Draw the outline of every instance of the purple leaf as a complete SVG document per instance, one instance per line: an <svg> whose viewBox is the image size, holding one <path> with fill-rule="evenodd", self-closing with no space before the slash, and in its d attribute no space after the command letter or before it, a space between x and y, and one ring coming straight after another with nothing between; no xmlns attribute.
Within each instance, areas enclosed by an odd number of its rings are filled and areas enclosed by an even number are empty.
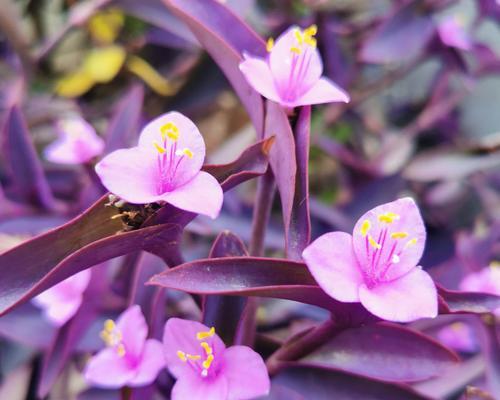
<svg viewBox="0 0 500 400"><path fill-rule="evenodd" d="M500 307L500 296L490 294L475 292L465 292L448 290L438 286L438 291L440 298L440 313L489 313L493 312Z"/></svg>
<svg viewBox="0 0 500 400"><path fill-rule="evenodd" d="M27 202L50 210L55 208L55 202L30 136L26 122L18 106L14 105L7 111L2 134L2 149L6 162L9 173L12 178L12 187L14 194Z"/></svg>
<svg viewBox="0 0 500 400"><path fill-rule="evenodd" d="M261 38L226 6L215 0L163 0L171 12L185 22L205 49L220 67L234 88L248 112L259 136L263 132L264 111L262 98L248 83L239 69L239 64L243 60L242 55L243 51L258 55L266 54L265 43Z"/></svg>
<svg viewBox="0 0 500 400"><path fill-rule="evenodd" d="M288 236L288 258L295 260L302 260L301 253L309 243L311 234L311 224L309 208L309 175L308 171L310 139L311 111L311 106L306 106L301 109L295 128L297 175L295 185L295 191L290 220L290 228Z"/></svg>
<svg viewBox="0 0 500 400"><path fill-rule="evenodd" d="M411 1L410 3L403 6L393 15L380 25L378 29L367 40L361 48L360 58L362 61L374 63L388 63L406 61L419 55L434 35L435 27L431 17L425 14L418 8L422 6L419 1Z"/></svg>
<svg viewBox="0 0 500 400"><path fill-rule="evenodd" d="M203 305L203 323L208 326L214 326L226 345L229 345L233 343L242 314L247 303L247 298L243 297L210 295L205 297ZM248 254L244 244L239 238L230 232L226 231L221 233L215 240L210 253L211 258L247 256Z"/></svg>
<svg viewBox="0 0 500 400"><path fill-rule="evenodd" d="M144 89L142 85L138 84L133 86L118 104L107 130L106 135L106 142L105 153L109 153L117 149L130 147L136 144L139 132L139 126L143 101L144 95Z"/></svg>
<svg viewBox="0 0 500 400"><path fill-rule="evenodd" d="M424 335L398 325L387 323L377 323L343 331L328 342L307 356L302 360L310 364L340 369L370 377L393 381L419 381L441 374L458 362L458 357L453 353L434 340Z"/></svg>
<svg viewBox="0 0 500 400"><path fill-rule="evenodd" d="M408 386L401 385L368 378L358 375L337 370L310 365L303 363L288 363L286 368L274 378L273 382L291 389L304 396L305 399L324 400L351 400L355 399L372 400L405 399L405 400L428 399L427 397L420 395Z"/></svg>
<svg viewBox="0 0 500 400"><path fill-rule="evenodd" d="M296 150L293 133L287 116L280 105L271 101L267 101L265 128L265 135L269 137L274 135L276 138L276 142L269 152L269 160L277 185L281 200L285 234L285 242L286 248L288 251L291 217L294 201L297 169Z"/></svg>

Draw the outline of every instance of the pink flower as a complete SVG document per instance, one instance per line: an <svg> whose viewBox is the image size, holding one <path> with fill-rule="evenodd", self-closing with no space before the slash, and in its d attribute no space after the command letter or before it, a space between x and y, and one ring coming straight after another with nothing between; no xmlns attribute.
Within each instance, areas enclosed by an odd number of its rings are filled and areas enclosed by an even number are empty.
<svg viewBox="0 0 500 400"><path fill-rule="evenodd" d="M125 310L119 317L116 323L111 320L105 321L101 336L107 347L92 357L86 367L84 374L85 378L89 383L102 388L119 388L126 385L132 387L144 386L153 382L160 371L166 365L162 352L162 344L156 339L146 339L148 331L145 319L138 305L134 305Z"/></svg>
<svg viewBox="0 0 500 400"><path fill-rule="evenodd" d="M441 40L445 45L467 51L471 49L472 45L471 39L459 18L455 17L449 17L444 20L438 25L438 33Z"/></svg>
<svg viewBox="0 0 500 400"><path fill-rule="evenodd" d="M54 163L67 164L82 164L103 153L104 147L104 142L96 133L93 127L83 119L77 116L74 116L69 118L58 121L57 126L59 133L59 138L48 146L44 152L46 159Z"/></svg>
<svg viewBox="0 0 500 400"><path fill-rule="evenodd" d="M198 129L188 118L177 112L170 112L155 119L142 130L138 146L130 149L122 149L112 152L96 165L96 171L104 186L111 192L128 202L136 204L145 204L155 202L167 202L183 210L206 215L216 219L222 206L223 192L217 180L209 174L201 170L205 156L205 143Z"/></svg>
<svg viewBox="0 0 500 400"><path fill-rule="evenodd" d="M500 263L496 262L492 262L489 267L485 268L478 272L472 273L466 276L460 283L460 290L472 292L481 292L500 296ZM500 307L494 311L496 315L500 316Z"/></svg>
<svg viewBox="0 0 500 400"><path fill-rule="evenodd" d="M341 232L328 233L318 238L304 250L303 257L310 271L323 290L338 301L347 302L361 302L365 308L373 314L385 320L400 322L407 322L426 317L436 317L438 308L438 301L436 288L430 276L417 265L423 253L426 236L425 228L417 206L411 198L404 198L393 202L378 206L364 214L355 225L353 235Z"/></svg>
<svg viewBox="0 0 500 400"><path fill-rule="evenodd" d="M248 347L244 346L234 346L227 348L216 333L214 328L209 328L200 323L176 318L171 318L166 322L163 341L166 360L168 369L177 380L172 391L172 400L243 400L265 395L269 392L270 382L266 367L260 355Z"/></svg>
<svg viewBox="0 0 500 400"><path fill-rule="evenodd" d="M347 93L332 82L327 78L321 76L323 72L323 66L320 54L316 47L316 39L317 27L314 25L304 30L295 26L291 27L277 39L275 44L271 38L268 42L269 57L265 59L254 57L244 54L245 60L238 66L251 86L264 97L290 108L303 105L337 102L349 102L350 98Z"/></svg>
<svg viewBox="0 0 500 400"><path fill-rule="evenodd" d="M43 309L44 314L47 319L57 326L62 326L76 313L82 302L83 293L86 289L89 283L91 275L90 270L85 270L70 277L49 289L43 292L31 300L34 304Z"/></svg>
<svg viewBox="0 0 500 400"><path fill-rule="evenodd" d="M438 331L437 336L440 341L447 346L457 351L470 353L474 352L478 350L478 344L474 334L469 326L462 322L455 322Z"/></svg>

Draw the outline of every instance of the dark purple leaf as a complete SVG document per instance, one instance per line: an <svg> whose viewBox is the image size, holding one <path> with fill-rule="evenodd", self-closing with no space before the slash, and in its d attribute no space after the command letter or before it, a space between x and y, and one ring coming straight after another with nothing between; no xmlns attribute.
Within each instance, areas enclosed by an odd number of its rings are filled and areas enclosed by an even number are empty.
<svg viewBox="0 0 500 400"><path fill-rule="evenodd" d="M420 1L411 1L410 3L403 6L393 15L380 25L378 29L367 40L362 47L360 55L362 61L376 63L388 63L406 61L419 55L433 36L435 31L434 23L431 16L423 14L423 11L419 9L422 5Z"/></svg>
<svg viewBox="0 0 500 400"><path fill-rule="evenodd" d="M226 6L216 0L163 0L171 12L185 22L205 49L217 63L231 83L247 110L254 125L259 135L262 133L264 124L264 110L262 98L248 83L239 69L239 64L242 60L243 51L259 55L265 54L265 44L263 40Z"/></svg>
<svg viewBox="0 0 500 400"><path fill-rule="evenodd" d="M12 180L12 189L16 196L28 203L48 209L54 209L55 202L34 147L24 118L18 106L14 105L7 111L2 132L2 151L5 158L9 173Z"/></svg>
<svg viewBox="0 0 500 400"><path fill-rule="evenodd" d="M495 317L490 315L490 318L486 319L483 324L484 334L483 353L485 354L486 362L486 375L489 389L491 393L500 393L500 338L498 332L498 325L495 321Z"/></svg>
<svg viewBox="0 0 500 400"><path fill-rule="evenodd" d="M302 260L301 253L309 243L311 234L311 224L309 208L309 174L308 170L310 141L311 106L306 106L301 109L295 128L297 172L294 198L290 220L290 228L288 236L288 251L287 255L290 259L297 260Z"/></svg>
<svg viewBox="0 0 500 400"><path fill-rule="evenodd" d="M118 149L130 147L136 145L139 132L139 127L144 94L144 89L142 85L138 84L133 86L118 104L110 123L106 133L106 145L105 152L108 153Z"/></svg>
<svg viewBox="0 0 500 400"><path fill-rule="evenodd" d="M328 342L307 356L302 360L310 364L336 368L371 377L392 381L417 381L427 379L441 374L458 362L458 357L453 353L429 337L398 325L386 323L377 323L343 331Z"/></svg>
<svg viewBox="0 0 500 400"><path fill-rule="evenodd" d="M309 365L304 363L289 363L287 367L273 379L273 382L291 389L300 394L306 399L323 400L354 400L356 399L373 400L406 399L404 400L429 399L419 394L407 386L381 381L342 371Z"/></svg>
<svg viewBox="0 0 500 400"><path fill-rule="evenodd" d="M500 296L490 294L475 292L465 292L448 290L438 286L438 292L440 296L440 313L489 313L493 312L500 307Z"/></svg>

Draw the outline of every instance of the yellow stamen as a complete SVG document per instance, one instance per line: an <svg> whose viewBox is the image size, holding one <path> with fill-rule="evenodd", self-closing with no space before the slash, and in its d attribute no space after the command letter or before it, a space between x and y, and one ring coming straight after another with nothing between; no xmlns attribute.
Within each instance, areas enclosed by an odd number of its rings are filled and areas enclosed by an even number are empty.
<svg viewBox="0 0 500 400"><path fill-rule="evenodd" d="M169 122L159 128L163 139L167 137L174 141L177 141L179 136L179 131L177 126L171 122Z"/></svg>
<svg viewBox="0 0 500 400"><path fill-rule="evenodd" d="M194 355L188 354L186 355L188 359L193 360L200 360L201 358L201 356L199 355Z"/></svg>
<svg viewBox="0 0 500 400"><path fill-rule="evenodd" d="M391 238L396 239L403 239L407 237L408 235L408 233L406 232L394 232L391 234Z"/></svg>
<svg viewBox="0 0 500 400"><path fill-rule="evenodd" d="M493 269L500 268L500 261L492 261L489 265L490 268Z"/></svg>
<svg viewBox="0 0 500 400"><path fill-rule="evenodd" d="M211 355L208 355L205 361L203 361L202 365L204 369L208 370L210 367L214 359L214 358L213 354L209 354Z"/></svg>
<svg viewBox="0 0 500 400"><path fill-rule="evenodd" d="M370 245L376 249L381 249L381 245L374 240L371 236L368 236L368 238Z"/></svg>
<svg viewBox="0 0 500 400"><path fill-rule="evenodd" d="M371 227L371 224L369 220L364 220L361 227L361 233L363 237L367 237L366 236Z"/></svg>
<svg viewBox="0 0 500 400"><path fill-rule="evenodd" d="M314 24L304 30L304 34L307 36L315 36L317 33L318 29L317 25Z"/></svg>
<svg viewBox="0 0 500 400"><path fill-rule="evenodd" d="M318 47L317 46L317 40L315 38L311 37L306 37L304 40L304 42L314 48Z"/></svg>
<svg viewBox="0 0 500 400"><path fill-rule="evenodd" d="M177 150L175 154L178 156L184 156L184 155L191 159L193 158L194 154L189 148L185 148L181 150Z"/></svg>
<svg viewBox="0 0 500 400"><path fill-rule="evenodd" d="M415 245L417 243L417 239L415 238L414 238L410 240L406 243L404 248L406 249L408 247Z"/></svg>
<svg viewBox="0 0 500 400"><path fill-rule="evenodd" d="M389 224L393 222L395 221L393 220L397 220L401 217L399 215L391 212L386 212L385 214L381 214L378 218L380 222L388 223Z"/></svg>
<svg viewBox="0 0 500 400"><path fill-rule="evenodd" d="M269 37L266 44L266 48L267 52L271 52L274 46L274 40L271 36L270 39Z"/></svg>
<svg viewBox="0 0 500 400"><path fill-rule="evenodd" d="M188 361L187 360L186 354L183 352L179 350L178 352L177 350L177 355L180 360L184 362Z"/></svg>
<svg viewBox="0 0 500 400"><path fill-rule="evenodd" d="M212 354L213 350L207 342L203 342L199 345L201 345L205 351L207 356L211 354Z"/></svg>
<svg viewBox="0 0 500 400"><path fill-rule="evenodd" d="M119 357L124 357L126 353L124 345L121 342L117 347L117 353Z"/></svg>
<svg viewBox="0 0 500 400"><path fill-rule="evenodd" d="M211 327L209 331L205 332L198 332L196 337L197 337L198 340L203 340L207 338L211 337L215 335L215 328L213 327Z"/></svg>
<svg viewBox="0 0 500 400"><path fill-rule="evenodd" d="M156 149L159 152L157 153L164 154L166 151L167 150L158 144L159 143L154 142L154 145Z"/></svg>
<svg viewBox="0 0 500 400"><path fill-rule="evenodd" d="M291 47L290 51L298 55L302 54L301 53L301 49L297 47Z"/></svg>
<svg viewBox="0 0 500 400"><path fill-rule="evenodd" d="M104 330L108 332L112 332L115 327L115 322L112 320L111 319L107 319L104 323Z"/></svg>
<svg viewBox="0 0 500 400"><path fill-rule="evenodd" d="M294 30L294 34L299 45L301 45L303 43L304 37L300 30L299 29L295 29L297 30Z"/></svg>

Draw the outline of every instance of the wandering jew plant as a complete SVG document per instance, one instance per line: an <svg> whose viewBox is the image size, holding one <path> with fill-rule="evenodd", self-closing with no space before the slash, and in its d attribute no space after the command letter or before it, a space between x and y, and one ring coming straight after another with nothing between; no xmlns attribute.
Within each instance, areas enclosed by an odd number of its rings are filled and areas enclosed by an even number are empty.
<svg viewBox="0 0 500 400"><path fill-rule="evenodd" d="M500 60L494 44L500 42L500 32L492 28L500 19L498 1L367 1L105 0L101 1L9 2L0 15L0 227L0 399L157 400L354 400L495 399L500 392L500 267L500 172L500 112ZM74 44L68 53L67 32L75 32Z"/></svg>

